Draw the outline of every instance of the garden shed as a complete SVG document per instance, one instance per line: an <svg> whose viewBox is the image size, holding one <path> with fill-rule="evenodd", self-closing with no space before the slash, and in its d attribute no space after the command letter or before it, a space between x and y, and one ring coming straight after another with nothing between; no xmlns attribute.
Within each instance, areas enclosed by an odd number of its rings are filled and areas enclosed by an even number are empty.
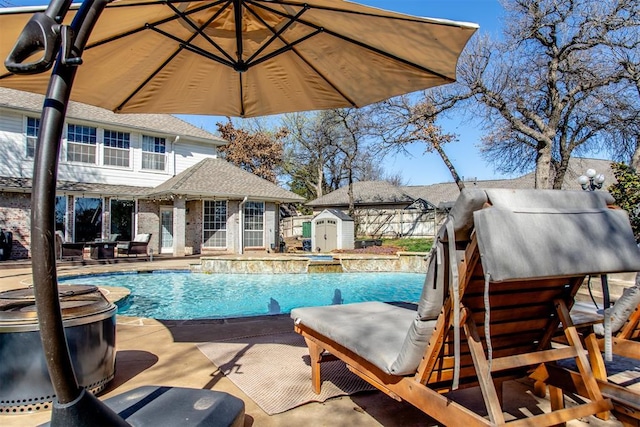
<svg viewBox="0 0 640 427"><path fill-rule="evenodd" d="M339 210L333 209L325 209L312 219L312 247L314 251L323 252L329 252L336 249L354 249L354 237L355 230L354 225L354 221L351 217Z"/></svg>

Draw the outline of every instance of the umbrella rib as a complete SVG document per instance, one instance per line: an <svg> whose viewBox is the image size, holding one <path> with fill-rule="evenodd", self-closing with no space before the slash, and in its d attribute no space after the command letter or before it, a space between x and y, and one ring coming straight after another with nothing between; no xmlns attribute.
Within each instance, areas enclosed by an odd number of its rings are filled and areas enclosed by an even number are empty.
<svg viewBox="0 0 640 427"><path fill-rule="evenodd" d="M367 50L371 51L388 58L392 59L419 70L441 78L450 82L456 81L450 77L398 56L361 42L328 29L302 19L298 19L297 22L317 30L321 30L328 34L345 41L361 47ZM246 0L257 6L286 18L291 16L265 5L255 3L250 0ZM310 6L308 7L325 10L333 10L345 12L339 9L328 8L324 7ZM368 16L378 16L372 14ZM422 22L420 21L412 21L415 22Z"/></svg>
<svg viewBox="0 0 640 427"><path fill-rule="evenodd" d="M182 16L185 22L195 30L197 34L201 36L213 46L224 56L229 60L229 64L224 65L234 64L234 59L230 55L213 40L205 33L203 32L203 28L205 28L216 19L218 18L223 11L227 9L232 2L232 0L223 0L227 3L222 7L203 24L199 27L185 14L177 9L171 2L167 5L176 13ZM195 38L195 35L188 40L187 44ZM206 52L203 48L202 52Z"/></svg>
<svg viewBox="0 0 640 427"><path fill-rule="evenodd" d="M246 65L243 59L243 42L242 19L242 0L233 0L234 8L235 34L236 32L236 54L237 58L236 67L236 71L242 72L246 70Z"/></svg>
<svg viewBox="0 0 640 427"><path fill-rule="evenodd" d="M259 64L279 55L288 51L293 50L295 51L294 47L299 44L314 36L323 32L321 28L291 43L285 42L287 45L269 54L257 59L252 62L247 64L248 68Z"/></svg>
<svg viewBox="0 0 640 427"><path fill-rule="evenodd" d="M181 48L191 51L191 52L199 54L205 57L221 64L232 68L235 67L235 63L233 62L217 56L210 52L191 44L190 42L195 36L195 35L187 41L181 39L156 27L148 28L166 37L179 43Z"/></svg>
<svg viewBox="0 0 640 427"><path fill-rule="evenodd" d="M247 6L247 10L263 24L267 28L273 33L272 37L266 42L248 59L247 58L247 63L251 63L260 53L270 45L277 39L281 40L286 44L287 44L280 36L295 22L299 20L299 17L303 14L310 8L305 4L301 10L294 16L290 18L288 22L279 30L277 31L273 28L259 15L251 8Z"/></svg>
<svg viewBox="0 0 640 427"><path fill-rule="evenodd" d="M198 7L188 11L188 13L182 12L176 15L161 19L152 23L146 23L140 27L133 29L111 37L89 44L86 46L85 50L96 47L138 33L147 29L173 21L181 18L188 22L189 22L188 16L195 13L199 12L208 8L213 7L225 2L229 2L232 0L217 0L213 3ZM150 3L142 3L140 4L132 4L108 6L109 7L119 8L123 7L144 6L148 5ZM166 5L167 1L160 1L153 4L161 4Z"/></svg>

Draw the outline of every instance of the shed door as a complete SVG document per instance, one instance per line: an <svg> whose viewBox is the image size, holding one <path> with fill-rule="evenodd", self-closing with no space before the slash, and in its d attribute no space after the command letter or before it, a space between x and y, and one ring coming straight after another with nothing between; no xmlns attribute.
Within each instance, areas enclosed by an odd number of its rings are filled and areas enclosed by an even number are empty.
<svg viewBox="0 0 640 427"><path fill-rule="evenodd" d="M328 252L337 248L337 221L333 219L321 219L316 221L315 238L316 245L320 252Z"/></svg>

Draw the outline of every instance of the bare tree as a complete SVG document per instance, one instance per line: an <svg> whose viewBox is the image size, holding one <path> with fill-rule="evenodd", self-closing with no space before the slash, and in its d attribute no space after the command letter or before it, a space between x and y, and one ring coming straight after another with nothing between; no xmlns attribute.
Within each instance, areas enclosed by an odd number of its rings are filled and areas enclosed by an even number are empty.
<svg viewBox="0 0 640 427"><path fill-rule="evenodd" d="M291 176L293 181L300 189L300 194L310 199L321 197L329 186L326 181L332 177L326 174L329 160L335 157L335 148L331 141L335 138L332 134L333 130L324 124L320 114L305 113L285 114L282 124L288 129L289 133L285 143L285 172Z"/></svg>
<svg viewBox="0 0 640 427"><path fill-rule="evenodd" d="M455 140L455 135L444 133L441 127L436 125L436 117L438 112L423 92L422 96L415 96L404 95L384 101L375 105L376 123L377 134L387 148L393 150L404 150L407 144L420 142L425 144L425 152L436 152L446 165L460 190L464 189L464 183L444 149L444 145Z"/></svg>
<svg viewBox="0 0 640 427"><path fill-rule="evenodd" d="M585 152L598 146L612 122L604 105L624 89L626 83L623 69L620 64L608 61L606 53L610 46L607 37L613 34L638 31L638 5L636 0L504 0L506 12L504 38L501 42L479 37L472 42L461 58L458 69L458 84L451 88L438 89L429 93L437 111L460 106L480 107L475 111L482 116L489 133L483 140L485 157L503 167L520 168L535 166L537 188L561 188L570 155L581 150Z"/></svg>
<svg viewBox="0 0 640 427"><path fill-rule="evenodd" d="M322 196L326 191L332 191L344 185L349 185L351 205L353 205L352 182L362 180L373 180L382 179L384 172L380 162L382 154L371 138L371 111L368 107L359 109L348 109L328 110L309 113L301 113L285 116L283 124L289 131L285 153L285 168L297 188L301 186L305 197L314 198Z"/></svg>
<svg viewBox="0 0 640 427"><path fill-rule="evenodd" d="M333 140L333 146L341 153L346 174L347 192L349 201L348 214L355 219L355 212L353 188L359 161L369 164L375 160L379 161L382 157L382 153L375 144L369 142L374 127L373 122L372 110L366 107L361 109L352 108L336 109L323 112L326 116L327 120L336 131L337 138Z"/></svg>
<svg viewBox="0 0 640 427"><path fill-rule="evenodd" d="M640 170L640 35L638 31L633 32L629 31L611 35L607 40L611 47L611 61L619 63L623 70L623 75L630 86L629 97L619 99L618 105L613 109L619 121L619 125L612 128L618 138L621 144L614 146L614 154L618 154L616 158L628 160L631 167L636 170Z"/></svg>

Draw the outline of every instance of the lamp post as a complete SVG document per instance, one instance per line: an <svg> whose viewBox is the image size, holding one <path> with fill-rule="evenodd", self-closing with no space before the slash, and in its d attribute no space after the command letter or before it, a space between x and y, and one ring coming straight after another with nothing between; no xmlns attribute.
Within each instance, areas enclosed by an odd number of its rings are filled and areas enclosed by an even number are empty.
<svg viewBox="0 0 640 427"><path fill-rule="evenodd" d="M583 190L590 191L594 191L597 189L601 189L605 180L605 176L602 174L598 174L595 170L590 168L586 170L585 174L580 176L577 181L581 184Z"/></svg>
<svg viewBox="0 0 640 427"><path fill-rule="evenodd" d="M612 361L611 321L610 310L611 306L607 275L604 274L600 276L603 294L604 314L604 326L605 334L604 343L605 361ZM594 191L602 188L605 178L603 174L599 174L593 169L590 168L585 171L585 174L579 177L578 181L581 185L583 190L588 191Z"/></svg>

